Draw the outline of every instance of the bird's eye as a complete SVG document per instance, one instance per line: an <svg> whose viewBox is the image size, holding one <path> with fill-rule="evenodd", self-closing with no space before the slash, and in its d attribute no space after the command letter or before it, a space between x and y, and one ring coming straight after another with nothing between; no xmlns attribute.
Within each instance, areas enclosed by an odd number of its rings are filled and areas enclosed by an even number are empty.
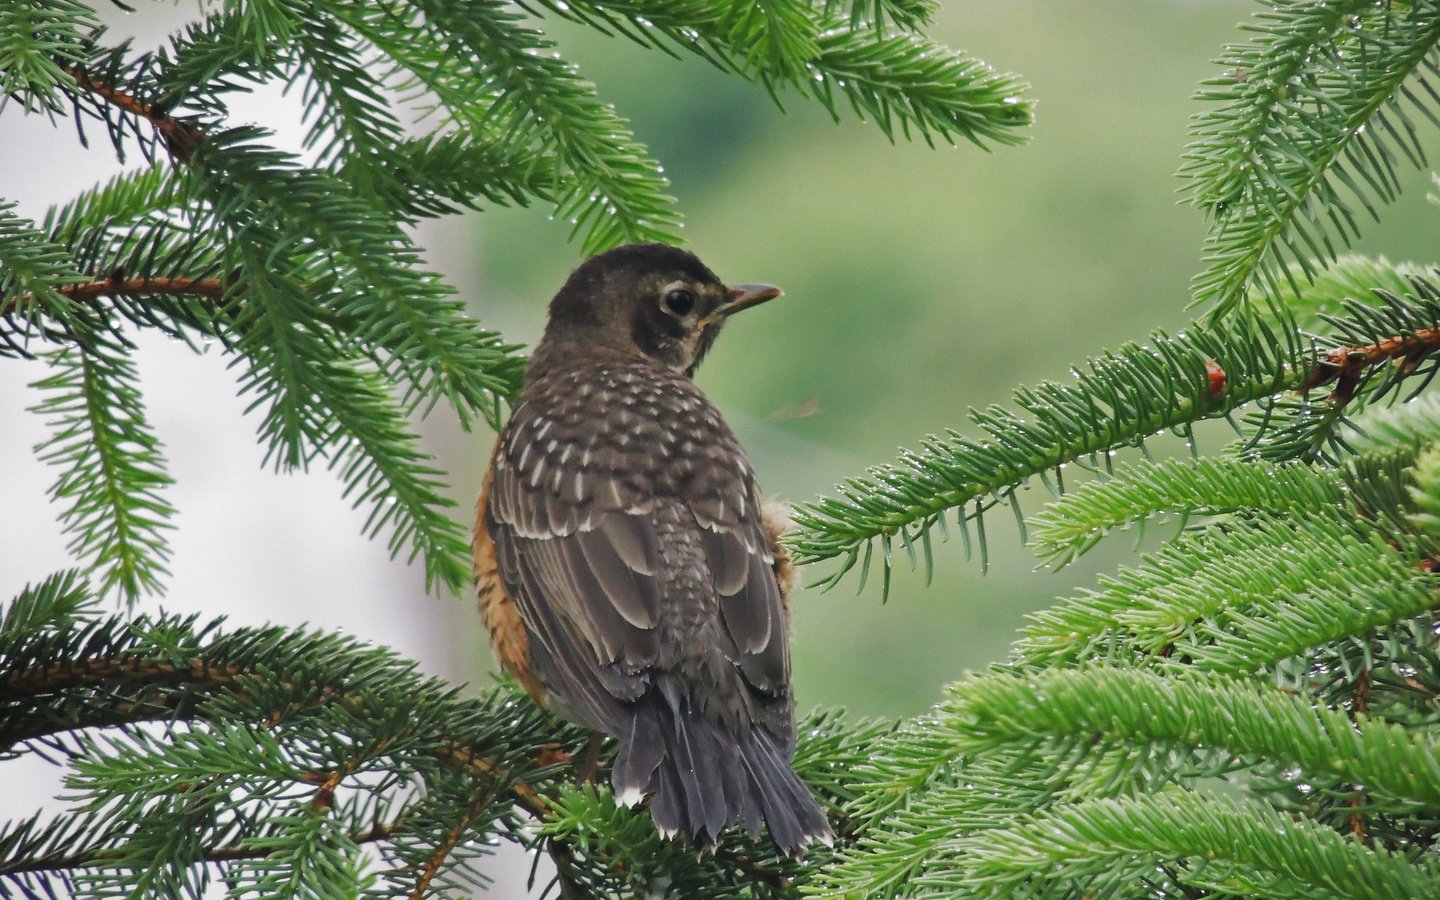
<svg viewBox="0 0 1440 900"><path fill-rule="evenodd" d="M666 311L676 316L685 316L693 310L695 303L693 295L690 291L682 289L674 289L664 293L663 304Z"/></svg>

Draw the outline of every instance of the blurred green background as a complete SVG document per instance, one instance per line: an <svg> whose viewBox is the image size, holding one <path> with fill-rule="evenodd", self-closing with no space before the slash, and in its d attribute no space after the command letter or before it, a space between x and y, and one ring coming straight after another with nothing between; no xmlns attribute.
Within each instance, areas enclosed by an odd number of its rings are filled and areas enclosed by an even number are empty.
<svg viewBox="0 0 1440 900"><path fill-rule="evenodd" d="M819 105L782 94L789 114L778 110L763 89L723 75L698 60L680 60L570 27L553 33L663 164L685 218L688 244L726 281L772 281L787 290L783 299L733 322L698 377L747 446L767 493L804 501L946 426L968 430L966 407L1007 401L1015 385L1065 378L1068 368L1100 350L1187 322L1188 281L1198 267L1205 226L1199 210L1177 203L1177 170L1190 116L1202 108L1191 96L1225 43L1244 39L1235 26L1259 8L1250 2L946 2L932 34L1030 82L1039 107L1028 145L993 150L888 143L876 127L848 116L837 126ZM957 535L938 547L934 582L900 571L887 604L881 604L877 578L857 597L855 577L828 593L807 589L793 600L798 706L839 705L860 713L891 716L917 713L939 698L942 685L1003 657L1026 613L1076 589L1129 555L1133 544L1122 536L1059 574L1037 569L1007 510L989 516L990 573L965 560ZM579 259L566 225L535 209L477 215L475 314L528 345L538 336L548 299ZM1405 199L1365 241L1394 258L1434 259L1429 240L1436 212L1424 202L1427 174L1415 172ZM1229 430L1208 432L1201 451L1219 450ZM466 437L471 447L489 447L489 435Z"/></svg>

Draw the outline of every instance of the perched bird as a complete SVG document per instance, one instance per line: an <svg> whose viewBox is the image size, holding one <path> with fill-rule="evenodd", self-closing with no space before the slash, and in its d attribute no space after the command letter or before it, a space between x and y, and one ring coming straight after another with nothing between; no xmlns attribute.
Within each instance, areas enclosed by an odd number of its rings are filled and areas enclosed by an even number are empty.
<svg viewBox="0 0 1440 900"><path fill-rule="evenodd" d="M791 569L778 539L783 523L766 514L743 448L691 377L730 315L780 296L770 285L725 285L691 253L662 244L628 245L593 257L578 267L551 302L546 332L532 355L519 401L500 435L477 509L476 568L482 610L500 661L535 698L558 714L615 737L620 743L610 779L618 801L631 806L647 797L658 830L709 847L727 826L741 825L757 837L763 820L779 849L798 854L811 840L832 841L825 814L790 765L795 742L786 605Z"/></svg>

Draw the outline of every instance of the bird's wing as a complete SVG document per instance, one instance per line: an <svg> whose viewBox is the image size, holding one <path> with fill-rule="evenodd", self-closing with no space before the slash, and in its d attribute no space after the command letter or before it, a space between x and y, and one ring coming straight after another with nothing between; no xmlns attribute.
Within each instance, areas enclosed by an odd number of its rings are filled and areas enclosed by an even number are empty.
<svg viewBox="0 0 1440 900"><path fill-rule="evenodd" d="M570 704L575 715L595 727L611 731L625 721L619 701L636 700L646 689L660 653L659 629L664 591L676 589L663 567L702 564L709 572L722 618L722 650L752 687L772 696L787 692L789 662L783 608L768 540L761 524L758 498L747 464L727 469L703 464L676 498L689 512L680 525L693 531L685 545L702 548L692 559L667 558L675 539L662 539L657 528L658 487L633 460L619 459L615 447L588 451L550 430L537 440L535 432L544 428L518 409L496 455L484 521L495 547L499 574L530 632L532 659L545 681Z"/></svg>
<svg viewBox="0 0 1440 900"><path fill-rule="evenodd" d="M735 661L750 684L768 694L785 693L789 678L789 653L784 606L775 569L775 552L762 523L760 499L747 465L736 484L694 492L689 505L696 518L719 603L724 626L736 649Z"/></svg>

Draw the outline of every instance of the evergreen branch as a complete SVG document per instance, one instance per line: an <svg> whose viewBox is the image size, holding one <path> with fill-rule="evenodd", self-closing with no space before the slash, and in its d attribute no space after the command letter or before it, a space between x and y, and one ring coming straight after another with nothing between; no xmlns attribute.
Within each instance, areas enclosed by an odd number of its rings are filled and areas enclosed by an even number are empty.
<svg viewBox="0 0 1440 900"><path fill-rule="evenodd" d="M1263 671L1292 658L1304 659L1316 652L1352 637L1369 635L1437 608L1434 580L1417 576L1414 568L1406 570L1392 557L1377 553L1383 563L1365 559L1368 571L1344 574L1337 589L1311 589L1290 598L1270 596L1195 626L1182 642L1177 642L1176 657L1188 659L1195 671L1241 674ZM1372 572L1387 567L1396 578L1386 582Z"/></svg>
<svg viewBox="0 0 1440 900"><path fill-rule="evenodd" d="M1012 145L1023 140L1016 131L1031 124L1031 106L1022 83L962 53L949 50L912 31L929 19L932 4L853 3L847 13L828 2L768 2L740 6L696 0L684 3L631 0L604 3L535 1L565 18L624 35L642 45L698 53L718 67L763 83L773 92L781 85L811 96L839 120L836 94L846 99L859 118L870 117L893 141L897 127L908 139L913 129L928 142L963 138L984 147L987 141ZM902 32L889 33L882 24L889 17Z"/></svg>
<svg viewBox="0 0 1440 900"><path fill-rule="evenodd" d="M228 235L226 251L238 266L235 285L244 287L244 301L235 312L236 348L247 360L242 389L270 408L261 426L274 460L284 467L301 467L322 454L341 470L349 494L374 506L365 530L372 535L392 524L392 554L408 542L426 561L427 582L459 586L470 579L464 528L441 511L452 504L443 494L439 471L426 466L410 430L376 374L335 358L357 351L409 389L404 406L429 408L445 397L464 415L469 408L497 418L496 390L512 388L520 365L496 334L482 331L434 277L412 268L417 252L391 220L334 190L334 180L316 172L297 169L286 156L250 145L250 132L216 133L194 161L211 208L206 216ZM259 249L292 245L297 223L308 237L305 249L283 257Z"/></svg>
<svg viewBox="0 0 1440 900"><path fill-rule="evenodd" d="M1418 455L1413 469L1415 482L1407 486L1414 509L1408 517L1411 523L1434 543L1440 544L1440 448L1431 445Z"/></svg>
<svg viewBox="0 0 1440 900"><path fill-rule="evenodd" d="M701 22L725 34L725 46L740 63L737 70L752 74L765 73L787 80L803 77L803 61L814 57L819 49L816 43L819 21L813 10L810 0L762 0L754 4L733 5L719 11L718 19L693 18L691 22Z"/></svg>
<svg viewBox="0 0 1440 900"><path fill-rule="evenodd" d="M46 318L65 322L71 319L70 303L57 289L62 286L86 282L86 278L70 266L68 250L63 246L49 239L29 221L13 213L14 204L0 202L0 320L0 351L9 355L30 356L23 343L24 332Z"/></svg>
<svg viewBox="0 0 1440 900"><path fill-rule="evenodd" d="M798 528L790 539L799 564L841 556L844 564L824 582L831 586L858 562L862 548L868 565L872 540L881 541L887 572L894 540L898 537L907 550L942 519L947 510L977 503L974 513L961 513L960 521L980 515L985 498L1005 499L1016 485L1059 466L1141 440L1158 432L1225 415L1235 408L1308 383L1314 368L1291 333L1274 333L1263 321L1239 318L1222 329L1198 328L1174 338L1158 332L1148 346L1129 345L1091 360L1072 386L1048 382L1016 392L1016 403L1024 416L996 406L970 415L989 437L977 441L952 432L922 441L922 452L902 452L900 464L874 467L837 487L841 497L798 505L793 516Z"/></svg>
<svg viewBox="0 0 1440 900"><path fill-rule="evenodd" d="M1404 444L1417 445L1440 440L1440 395L1423 394L1406 403L1389 406L1368 406L1358 415L1347 420L1347 430L1344 434L1344 443L1360 454Z"/></svg>
<svg viewBox="0 0 1440 900"><path fill-rule="evenodd" d="M1350 493L1352 506L1362 518L1374 520L1381 531L1389 535L1393 546L1413 555L1421 567L1425 566L1424 559L1434 559L1440 543L1416 527L1411 517L1417 508L1411 493L1416 483L1417 458L1422 456L1428 445L1415 442L1397 444L1389 448L1357 455L1345 461L1340 471Z"/></svg>
<svg viewBox="0 0 1440 900"><path fill-rule="evenodd" d="M1281 279L1293 279L1284 267L1287 256L1309 276L1316 273L1314 260L1336 259L1331 233L1347 244L1359 233L1347 196L1376 217L1375 201L1390 202L1400 191L1393 160L1399 155L1423 166L1416 128L1405 112L1406 105L1437 122L1428 106L1440 101L1427 78L1440 71L1435 46L1440 39L1440 10L1425 2L1402 9L1360 0L1307 3L1284 0L1256 20L1253 44L1227 48L1224 74L1207 82L1199 98L1221 103L1220 108L1197 117L1180 175L1193 181L1192 200L1210 212L1214 223L1206 245L1206 269L1194 279L1195 301L1212 303L1215 316L1233 309L1258 277L1271 298L1282 294Z"/></svg>
<svg viewBox="0 0 1440 900"><path fill-rule="evenodd" d="M0 93L7 99L18 99L25 112L64 112L65 87L71 80L66 70L67 65L81 63L88 57L89 44L85 36L101 27L94 12L88 5L78 0L47 0L40 2L7 4L0 8Z"/></svg>
<svg viewBox="0 0 1440 900"><path fill-rule="evenodd" d="M279 628L239 629L227 635L175 616L72 624L63 615L69 604L56 588L36 592L28 618L48 623L48 639L30 630L0 650L8 665L39 657L48 663L21 667L5 683L23 695L0 706L0 720L31 717L41 707L52 716L74 716L84 695L114 710L142 701L148 684L192 685L198 700L172 712L167 733L128 732L110 738L82 735L72 787L90 801L86 818L87 849L76 854L74 840L56 848L37 838L19 841L7 860L26 872L80 867L129 874L159 891L196 883L189 872L202 863L264 862L260 868L226 869L232 882L268 896L332 883L328 865L351 866L350 836L363 820L378 821L367 805L340 799L341 782L355 776L350 792L378 797L395 789L394 778L416 777L432 788L425 793L435 802L449 772L463 775L468 821L506 817L516 803L539 818L548 812L555 784L554 741L576 736L556 733L536 710L505 692L470 702L387 653L333 635L297 634ZM431 834L416 811L407 809L380 837L389 842ZM432 889L460 839L452 837L426 849ZM55 653L73 655L80 648L97 655L56 664ZM71 719L72 727L83 728L97 720L94 715ZM360 777L370 771L388 773L379 784ZM149 774L141 785L128 774L138 766ZM105 840L89 844L98 829Z"/></svg>
<svg viewBox="0 0 1440 900"><path fill-rule="evenodd" d="M1231 459L1196 459L1133 463L1111 480L1090 482L1058 499L1030 520L1032 542L1040 556L1060 567L1080 556L1113 529L1158 515L1179 515L1186 521L1192 516L1212 516L1250 511L1298 515L1333 510L1342 503L1342 484L1334 474L1298 464L1271 465L1263 462Z"/></svg>
<svg viewBox="0 0 1440 900"><path fill-rule="evenodd" d="M557 182L554 155L538 154L513 146L497 135L493 141L481 142L466 134L444 134L399 141L389 156L371 164L389 170L385 178L377 180L375 187L386 207L409 220L451 214L462 208L479 210L481 198L498 205L528 206L532 199L552 201ZM340 178L353 180L348 163L340 168Z"/></svg>
<svg viewBox="0 0 1440 900"><path fill-rule="evenodd" d="M1025 86L1012 76L999 73L982 62L908 34L883 36L870 41L862 40L867 32L848 23L828 23L818 36L819 55L807 66L813 76L801 82L815 100L835 114L833 91L843 94L861 119L868 114L887 136L894 140L894 122L907 140L913 129L930 145L935 136L952 143L957 136L984 148L987 141L1013 145L1024 140L1016 130L1032 124L1031 104L1024 99Z"/></svg>
<svg viewBox="0 0 1440 900"><path fill-rule="evenodd" d="M172 157L178 161L186 162L206 138L205 130L191 119L174 116L159 104L146 100L124 87L117 84L112 72L73 64L66 70L79 90L95 98L99 103L112 108L123 115L147 122L154 130ZM112 135L119 155L123 158L120 137L122 130L118 125L112 125ZM120 48L115 55L116 62L109 64L113 68L118 68L119 53L125 48ZM142 148L149 145L142 141Z"/></svg>
<svg viewBox="0 0 1440 900"><path fill-rule="evenodd" d="M222 321L226 314L220 303L225 283L218 275L220 249L213 232L191 228L192 210L184 176L165 164L121 174L105 184L85 192L63 208L52 208L44 220L53 240L69 248L74 269L94 274L75 296L88 301L108 295L107 309L140 328L157 328L170 337L193 343L195 335L227 341ZM61 323L45 327L40 333L49 341L65 344L78 338Z"/></svg>
<svg viewBox="0 0 1440 900"><path fill-rule="evenodd" d="M1267 295L1261 290L1251 288L1248 304L1265 314L1278 315L1277 328L1280 322L1292 322L1303 331L1318 332L1325 329L1325 315L1342 315L1345 302L1357 298L1372 298L1379 291L1400 297L1413 292L1413 280L1431 275L1431 268L1408 262L1391 262L1383 256L1371 257L1347 254L1339 257L1323 271L1306 273L1293 263L1285 280L1282 293L1273 308L1265 302ZM1293 288L1297 283L1302 285L1298 291Z"/></svg>
<svg viewBox="0 0 1440 900"><path fill-rule="evenodd" d="M609 793L587 784L563 788L542 828L551 849L561 848L562 891L575 896L598 897L645 896L658 883L667 883L672 896L719 898L786 898L796 896L795 886L809 875L811 869L738 835L716 847L711 859L703 859L693 866L680 860L695 855L684 844L659 838L644 811L618 805Z"/></svg>
<svg viewBox="0 0 1440 900"><path fill-rule="evenodd" d="M96 690L113 682L122 681L133 688L161 685L169 687L188 685L215 688L226 686L248 671L237 664L215 663L201 657L193 657L182 664L130 655L101 654L78 659L67 659L51 664L7 671L0 683L0 699L13 700L43 694L52 694L83 689ZM72 727L85 727L83 722Z"/></svg>
<svg viewBox="0 0 1440 900"><path fill-rule="evenodd" d="M428 859L413 889L409 895L410 900L423 900L435 878L450 855L461 842L470 826L493 801L496 790L491 786L466 810L466 814L456 822L450 831Z"/></svg>
<svg viewBox="0 0 1440 900"><path fill-rule="evenodd" d="M851 25L867 23L877 30L884 29L887 18L896 28L909 31L915 31L931 23L940 6L938 0L848 0ZM823 10L827 15L846 4L835 0L825 0Z"/></svg>
<svg viewBox="0 0 1440 900"><path fill-rule="evenodd" d="M979 523L988 501L1012 503L1015 487L1068 463L1078 462L1124 445L1142 445L1145 437L1167 429L1184 430L1197 421L1226 415L1247 404L1260 402L1265 413L1245 454L1276 462L1319 455L1341 430L1346 409L1362 389L1377 398L1409 378L1430 376L1440 344L1440 285L1416 278L1409 298L1382 295L1379 308L1348 300L1344 315L1325 318L1337 336L1328 340L1330 349L1306 349L1294 331L1276 332L1262 319L1246 315L1209 327L1199 327L1174 338L1158 333L1150 346L1131 346L1092 360L1070 387L1049 382L1016 392L1020 415L997 406L970 415L988 436L980 441L952 432L923 440L921 452L902 451L900 463L874 467L836 487L840 496L798 505L793 516L798 528L789 539L800 564L842 556L842 565L821 583L832 587L863 558L862 579L869 567L874 541L880 541L886 584L897 538L914 564L918 542L927 567L931 566L929 532L943 522L946 511L975 504L956 518L963 529L970 518ZM1305 392L1332 385L1324 404L1271 399L1287 391Z"/></svg>
<svg viewBox="0 0 1440 900"><path fill-rule="evenodd" d="M1044 893L1049 880L1059 875L1073 888L1078 882L1104 894L1140 879L1163 877L1156 864L1172 861L1203 877L1207 866L1230 863L1277 881L1280 891L1269 896L1294 896L1297 889L1323 896L1385 898L1427 895L1440 889L1440 873L1432 863L1354 843L1330 829L1251 802L1172 789L1159 794L1130 798L1103 798L1047 810L1014 825L961 836L949 848L958 864L956 870L919 877L918 888L977 891L1007 894L1011 892Z"/></svg>
<svg viewBox="0 0 1440 900"><path fill-rule="evenodd" d="M46 418L53 435L35 448L40 460L62 469L49 494L58 502L69 502L60 519L70 539L69 552L87 559L100 573L100 593L116 590L131 604L144 592L157 591L171 551L166 536L174 510L160 491L172 482L166 471L161 446L148 423L140 397L137 370L123 347L97 336L85 346L70 346L49 357L55 373L33 384L35 388L50 395L31 410Z"/></svg>
<svg viewBox="0 0 1440 900"><path fill-rule="evenodd" d="M0 612L0 646L10 646L44 630L75 627L95 614L98 604L78 570L65 570L51 575L33 587L27 584Z"/></svg>
<svg viewBox="0 0 1440 900"><path fill-rule="evenodd" d="M1309 648L1419 614L1434 602L1434 587L1414 560L1389 547L1389 535L1364 520L1349 520L1336 511L1312 511L1304 517L1261 518L1187 535L1168 545L1138 568L1101 578L1098 591L1088 591L1034 614L1014 649L1016 663L1039 667L1073 665L1092 658L1137 662L1154 655L1192 661L1197 665L1235 674L1252 672Z"/></svg>
<svg viewBox="0 0 1440 900"><path fill-rule="evenodd" d="M391 111L389 99L372 66L367 66L354 51L355 37L333 17L303 11L294 33L294 49L299 64L291 82L300 81L308 130L303 145L307 150L319 147L318 167L332 166L343 160L358 195L367 197L378 191L387 171L378 165L403 138L403 129Z"/></svg>
<svg viewBox="0 0 1440 900"><path fill-rule="evenodd" d="M351 846L363 825L389 821L375 841L425 851L411 869L405 893L441 890L442 878L462 877L450 855L483 852L497 822L514 829L513 806L549 820L564 789L553 762L570 756L550 750L558 738L577 743L574 734L556 734L532 706L506 693L470 702L386 653L334 635L295 634L275 627L223 633L185 618L112 618L77 626L53 619L47 647L0 647L4 661L92 647L123 662L107 666L91 661L80 675L40 666L70 686L36 698L56 710L75 710L75 691L89 691L115 708L142 695L144 681L199 672L212 678L193 703L172 716L168 732L83 736L71 790L89 802L81 841L54 847L29 839L7 857L15 867L89 879L97 885L120 875L159 891L185 890L203 883L196 866L217 864L234 890L273 896L361 878ZM641 811L624 813L659 848L681 894L714 885L717 897L788 896L806 868L760 841L739 840L719 854L699 858L678 842L663 841ZM851 731L833 717L806 724L798 758L824 770L818 783L844 782L846 768L867 755L874 726ZM352 795L373 796L423 782L425 802L408 802L404 814L379 817L371 806L341 797L343 779ZM592 844L576 848L576 865L615 868L629 851ZM21 682L32 688L46 681L28 666ZM280 673L268 665L278 657L286 662ZM148 774L140 783L131 775L139 768Z"/></svg>
<svg viewBox="0 0 1440 900"><path fill-rule="evenodd" d="M87 850L74 850L69 831L53 832L47 832L42 825L42 815L10 824L8 832L0 833L0 849L14 848L12 852L0 853L0 878L20 882L19 876L35 873L60 873L80 869L113 865L126 855L123 849L101 847ZM280 851L278 847L243 843L204 848L194 862L202 864L219 864L261 859L276 855ZM390 823L378 823L367 828L350 833L348 839L351 843L362 845L393 840L397 833L397 826ZM70 825L69 821L61 820L61 824Z"/></svg>
<svg viewBox="0 0 1440 900"><path fill-rule="evenodd" d="M1376 289L1370 304L1354 297L1343 301L1341 313L1321 315L1331 334L1321 343L1331 349L1319 352L1319 364L1298 387L1304 392L1319 386L1333 385L1324 406L1291 400L1270 406L1254 423L1259 427L1249 444L1240 453L1273 461L1296 459L1333 461L1350 449L1343 444L1346 416L1352 407L1378 402L1410 381L1419 380L1421 390L1440 370L1440 283L1418 276L1410 280L1410 290L1403 296Z"/></svg>
<svg viewBox="0 0 1440 900"><path fill-rule="evenodd" d="M1372 369L1385 362L1398 361L1409 363L1412 368L1422 359L1440 350L1440 325L1432 325L1375 340L1371 343L1356 343L1334 349L1325 354L1309 379L1301 384L1301 390L1336 382L1334 396L1347 402L1359 386L1355 384L1361 371ZM1369 308L1351 303L1347 311L1353 313L1369 312ZM1327 321L1334 325L1349 324L1339 316L1326 316ZM1399 298L1388 295L1384 298L1394 304L1399 304ZM1369 323L1356 316L1353 321L1362 327ZM1440 299L1440 292L1433 297L1426 300ZM1428 315L1427 319L1434 321L1434 315ZM1387 320L1386 325L1395 324ZM1375 320L1367 315L1369 321Z"/></svg>
<svg viewBox="0 0 1440 900"><path fill-rule="evenodd" d="M931 717L923 717L874 746L869 758L857 766L851 779L864 791L860 813L866 823L854 844L840 846L835 862L821 869L805 892L827 896L898 897L914 892L916 878L937 861L942 850L956 836L992 828L1026 810L1039 810L1050 806L1066 787L1065 773L1045 761L1007 749L957 760Z"/></svg>
<svg viewBox="0 0 1440 900"><path fill-rule="evenodd" d="M514 146L554 156L557 172L556 215L572 220L574 235L584 231L582 251L589 254L626 241L675 241L679 222L662 173L611 107L598 99L593 86L579 77L572 65L556 57L553 43L538 30L523 26L520 15L478 0L426 0L404 15L374 15L355 7L340 11L349 25L408 70L441 100L454 120L471 133L483 137L499 127ZM487 102L475 103L477 76ZM426 52L426 47L445 48L441 53Z"/></svg>
<svg viewBox="0 0 1440 900"><path fill-rule="evenodd" d="M433 457L418 450L418 439L406 425L382 383L372 375L336 367L326 374L327 391L332 387L346 392L346 402L337 403L335 394L328 396L331 413L342 432L330 439L336 448L329 465L338 471L346 485L344 495L356 504L369 503L372 507L363 529L372 538L390 528L389 551L396 558L408 544L411 548L407 561L423 557L427 588L441 583L462 594L472 579L470 544L466 528L443 511L456 505L445 493L444 471L427 464Z"/></svg>
<svg viewBox="0 0 1440 900"><path fill-rule="evenodd" d="M128 227L152 214L171 211L187 203L185 184L169 164L153 164L116 175L106 182L86 190L64 205L52 207L47 211L43 226L55 242L82 252L89 234Z"/></svg>
<svg viewBox="0 0 1440 900"><path fill-rule="evenodd" d="M951 741L952 753L982 751L1008 743L1060 738L1109 743L1158 742L1180 747L1219 748L1241 757L1295 764L1305 771L1358 783L1402 801L1433 805L1440 797L1440 744L1429 736L1404 727L1314 705L1308 698L1234 679L1194 676L1177 677L1098 666L1079 670L1060 670L979 676L954 686L941 708L939 726Z"/></svg>
<svg viewBox="0 0 1440 900"><path fill-rule="evenodd" d="M201 188L214 206L208 216L232 235L232 243L263 237L285 247L298 226L315 245L307 253L295 253L296 274L304 273L288 290L314 295L304 304L312 309L286 309L287 316L303 315L319 333L328 332L339 350L378 348L385 353L367 352L368 357L396 382L407 385L406 407L429 409L441 399L447 400L467 424L472 410L491 418L498 425L496 396L509 396L517 389L522 363L496 333L483 331L437 277L418 268L419 251L388 215L382 215L346 194L341 182L319 171L299 168L291 157L253 143L260 134L249 128L216 134L197 163L203 170ZM230 251L255 279L254 268L271 268L247 250ZM299 296L285 305L302 306Z"/></svg>
<svg viewBox="0 0 1440 900"><path fill-rule="evenodd" d="M136 277L114 277L101 280L58 287L56 291L61 295L78 301L88 301L108 296L181 295L199 297L217 301L223 298L227 290L226 285L218 278L153 277L140 276Z"/></svg>

